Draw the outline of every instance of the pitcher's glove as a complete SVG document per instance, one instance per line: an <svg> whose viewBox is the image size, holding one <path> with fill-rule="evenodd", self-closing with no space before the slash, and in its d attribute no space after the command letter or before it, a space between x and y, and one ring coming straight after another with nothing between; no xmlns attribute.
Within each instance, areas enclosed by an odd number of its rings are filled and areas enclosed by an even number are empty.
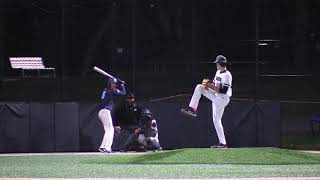
<svg viewBox="0 0 320 180"><path fill-rule="evenodd" d="M208 90L210 85L212 85L212 81L210 79L206 79L206 78L202 80L202 84L205 90Z"/></svg>

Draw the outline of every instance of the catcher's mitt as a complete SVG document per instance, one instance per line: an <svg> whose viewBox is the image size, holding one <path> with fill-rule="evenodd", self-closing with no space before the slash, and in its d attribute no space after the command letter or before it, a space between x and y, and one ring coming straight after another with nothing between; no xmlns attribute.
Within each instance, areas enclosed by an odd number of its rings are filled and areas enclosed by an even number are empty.
<svg viewBox="0 0 320 180"><path fill-rule="evenodd" d="M202 80L202 84L204 88L204 89L208 90L210 84L212 84L212 81L209 79L204 79Z"/></svg>

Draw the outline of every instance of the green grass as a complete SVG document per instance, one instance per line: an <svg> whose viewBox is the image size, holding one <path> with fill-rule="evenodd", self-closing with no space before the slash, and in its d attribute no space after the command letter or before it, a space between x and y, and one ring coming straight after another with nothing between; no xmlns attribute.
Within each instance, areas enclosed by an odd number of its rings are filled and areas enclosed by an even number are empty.
<svg viewBox="0 0 320 180"><path fill-rule="evenodd" d="M87 163L106 164L240 164L263 165L278 165L301 164L320 164L320 154L313 154L290 150L271 148L239 148L219 149L215 149L200 148L196 149L184 149L169 151L162 152L151 154L139 155L123 156L113 156L109 157L99 158L88 160L83 162Z"/></svg>
<svg viewBox="0 0 320 180"><path fill-rule="evenodd" d="M64 177L69 178L92 177L107 178L211 178L246 177L308 177L315 176L320 177L320 154L306 153L297 151L273 148L247 148L213 149L199 149L184 149L145 154L119 155L61 155L39 156L17 157L0 157L0 177L13 177L28 178L26 177L40 178L51 177L60 178Z"/></svg>

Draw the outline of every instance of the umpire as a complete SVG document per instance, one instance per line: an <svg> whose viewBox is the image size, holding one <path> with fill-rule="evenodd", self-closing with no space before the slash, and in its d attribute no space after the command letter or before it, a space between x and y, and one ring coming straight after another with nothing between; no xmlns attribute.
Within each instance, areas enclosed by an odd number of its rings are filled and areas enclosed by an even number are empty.
<svg viewBox="0 0 320 180"><path fill-rule="evenodd" d="M115 107L114 112L114 118L115 116L117 126L120 126L121 130L119 136L118 143L118 147L113 148L121 150L125 151L129 150L130 144L131 146L132 141L130 138L130 136L139 130L139 121L141 113L142 108L135 103L135 97L133 93L128 93L125 99Z"/></svg>

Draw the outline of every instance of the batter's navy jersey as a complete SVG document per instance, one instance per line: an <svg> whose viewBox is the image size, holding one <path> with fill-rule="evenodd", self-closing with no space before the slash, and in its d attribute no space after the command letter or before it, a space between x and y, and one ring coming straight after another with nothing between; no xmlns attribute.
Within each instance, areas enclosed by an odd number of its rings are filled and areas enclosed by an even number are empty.
<svg viewBox="0 0 320 180"><path fill-rule="evenodd" d="M121 90L117 89L113 90L104 90L101 97L102 101L101 104L101 108L107 109L111 111L113 108L116 98L116 96L122 95L126 95L126 91L124 86L123 83L121 86Z"/></svg>

